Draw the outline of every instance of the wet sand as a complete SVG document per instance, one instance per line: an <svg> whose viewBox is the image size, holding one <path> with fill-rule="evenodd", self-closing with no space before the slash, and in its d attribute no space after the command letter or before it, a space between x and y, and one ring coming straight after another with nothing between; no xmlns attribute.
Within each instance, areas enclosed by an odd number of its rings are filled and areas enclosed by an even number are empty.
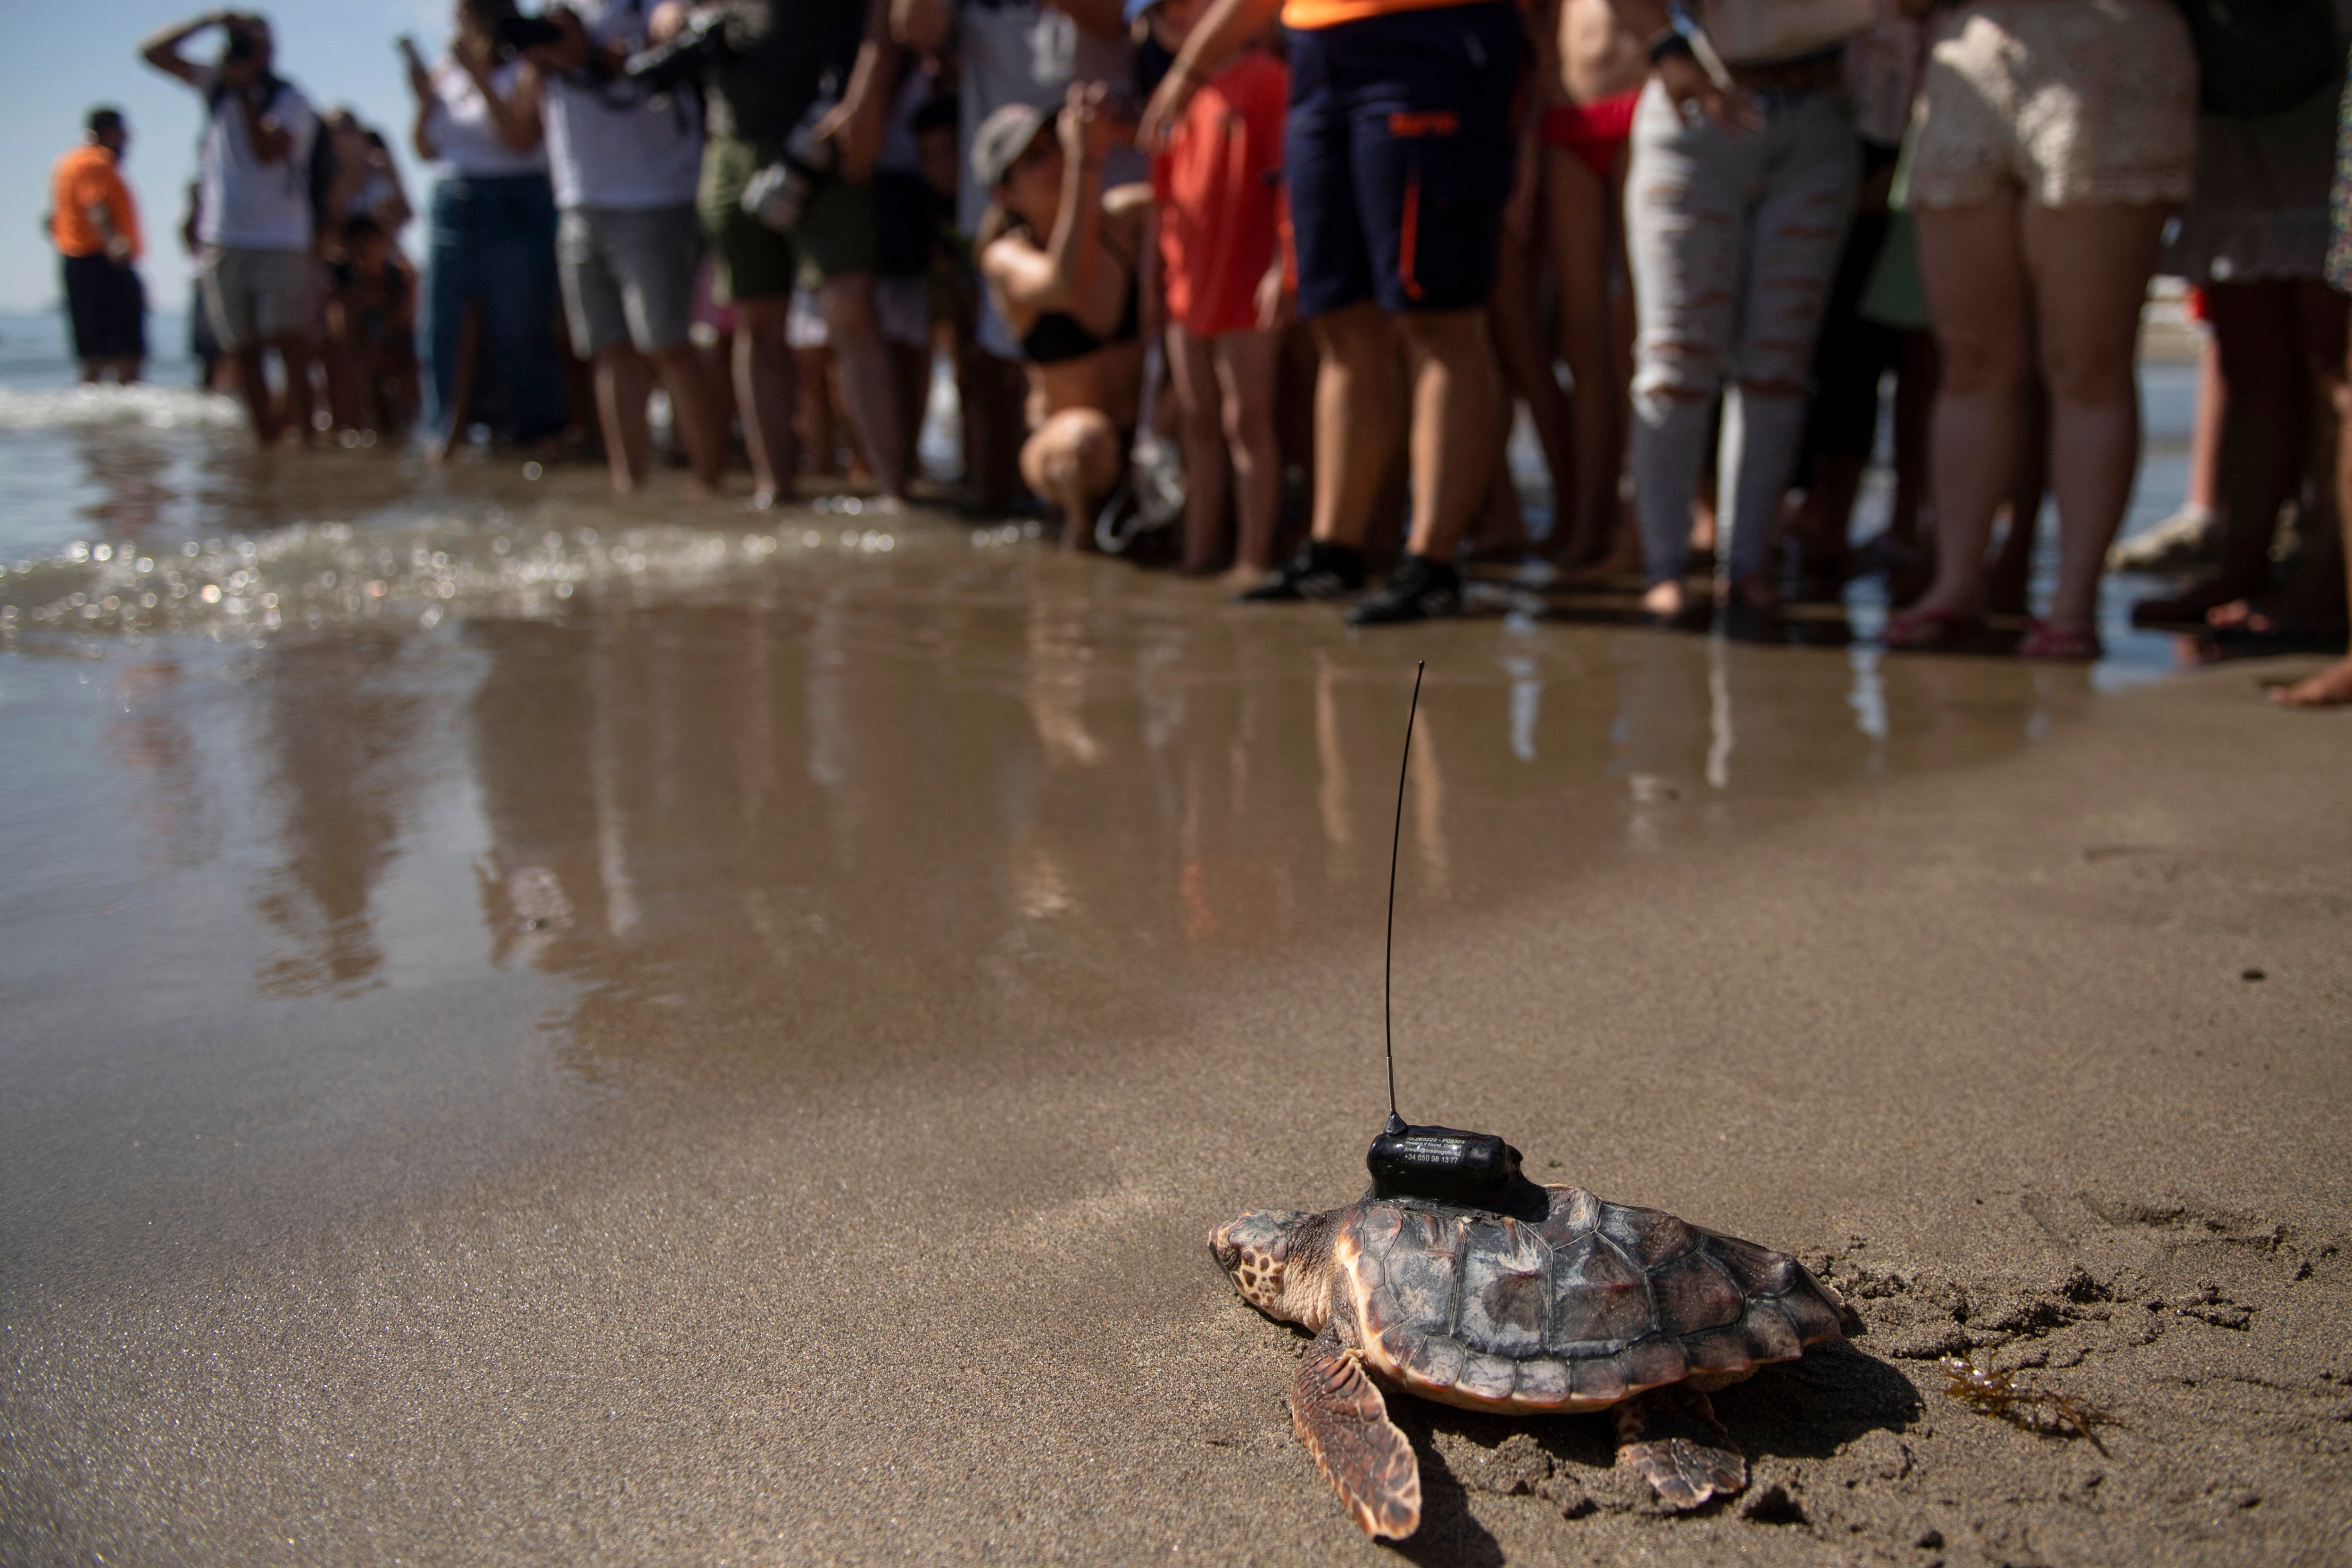
<svg viewBox="0 0 2352 1568"><path fill-rule="evenodd" d="M1206 1259L1207 1228L1244 1207L1345 1202L1380 1115L1379 927L1397 740L1412 658L1432 661L1405 830L1397 948L1399 1080L1408 1114L1506 1132L1543 1174L1801 1253L1848 1294L1863 1333L1718 1397L1754 1466L1747 1496L1689 1518L1660 1516L1613 1472L1602 1420L1510 1423L1406 1406L1431 1501L1412 1562L2341 1563L2352 1445L2347 1030L2352 967L2344 722L2271 711L2238 668L2102 695L2083 673L1490 619L1352 639L1325 612L1238 613L1205 588L942 534L892 556L791 559L721 594L598 601L531 621L482 612L241 642L25 640L0 666L0 835L11 862L0 917L0 1556L11 1562L1374 1562L1290 1433L1283 1398L1301 1339L1244 1307ZM1947 1400L1933 1357L1956 1349L2114 1411L2105 1447L2021 1431Z"/></svg>

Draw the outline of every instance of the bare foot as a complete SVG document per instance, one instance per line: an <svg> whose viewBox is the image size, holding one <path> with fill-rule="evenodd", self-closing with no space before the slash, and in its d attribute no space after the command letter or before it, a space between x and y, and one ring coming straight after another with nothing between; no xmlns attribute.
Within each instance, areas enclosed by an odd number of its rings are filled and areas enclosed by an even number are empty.
<svg viewBox="0 0 2352 1568"><path fill-rule="evenodd" d="M1680 581L1669 580L1653 585L1643 594L1642 606L1645 613L1659 621L1671 621L1680 616L1685 609L1686 600L1684 586Z"/></svg>
<svg viewBox="0 0 2352 1568"><path fill-rule="evenodd" d="M2292 685L2272 689L2270 698L2282 706L2310 708L2352 705L2352 654Z"/></svg>

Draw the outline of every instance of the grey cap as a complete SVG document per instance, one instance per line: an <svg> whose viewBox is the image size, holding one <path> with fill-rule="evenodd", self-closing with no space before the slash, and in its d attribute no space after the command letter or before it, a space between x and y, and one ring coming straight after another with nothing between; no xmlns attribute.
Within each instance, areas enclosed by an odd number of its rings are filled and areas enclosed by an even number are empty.
<svg viewBox="0 0 2352 1568"><path fill-rule="evenodd" d="M971 169L982 189L994 189L1047 125L1045 111L1023 102L1003 105L985 118L976 131L970 154Z"/></svg>

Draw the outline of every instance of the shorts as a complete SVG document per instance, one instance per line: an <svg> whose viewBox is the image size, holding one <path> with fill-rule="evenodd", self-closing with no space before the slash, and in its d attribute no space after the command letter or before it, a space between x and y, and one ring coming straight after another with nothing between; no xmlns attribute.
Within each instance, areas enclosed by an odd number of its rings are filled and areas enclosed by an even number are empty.
<svg viewBox="0 0 2352 1568"><path fill-rule="evenodd" d="M694 287L700 252L700 234L690 205L650 209L566 208L560 215L556 243L560 282L574 350L582 360L625 343L648 353L679 347L689 341Z"/></svg>
<svg viewBox="0 0 2352 1568"><path fill-rule="evenodd" d="M2207 114L2200 119L2196 192L2158 269L2199 285L2321 278L2325 272L2330 233L2329 196L2336 158L2340 86L2333 82L2304 103L2275 114L2244 117Z"/></svg>
<svg viewBox="0 0 2352 1568"><path fill-rule="evenodd" d="M146 302L140 276L133 267L117 263L101 255L63 257L63 283L76 358L86 361L145 357L145 326Z"/></svg>
<svg viewBox="0 0 2352 1568"><path fill-rule="evenodd" d="M1511 185L1516 146L1509 116L1525 38L1517 10L1510 0L1475 2L1381 16L1327 27L1288 31L1290 90L1286 151L1298 277L1297 312L1309 318L1372 299L1391 313L1482 308L1494 285L1500 216Z"/></svg>
<svg viewBox="0 0 2352 1568"><path fill-rule="evenodd" d="M302 250L250 249L205 246L201 261L205 307L221 351L232 353L282 340L306 340L311 336L311 257Z"/></svg>
<svg viewBox="0 0 2352 1568"><path fill-rule="evenodd" d="M1641 95L1639 89L1591 102L1556 104L1546 109L1540 122L1540 139L1547 145L1572 152L1605 183L1612 177L1617 157L1630 141L1634 110Z"/></svg>
<svg viewBox="0 0 2352 1568"><path fill-rule="evenodd" d="M800 256L798 285L814 290L833 277L875 273L878 254L875 193L872 183L854 184L838 178L827 178L812 193L792 237Z"/></svg>
<svg viewBox="0 0 2352 1568"><path fill-rule="evenodd" d="M740 199L743 190L759 169L775 161L775 154L735 137L713 134L706 140L697 207L712 260L712 296L719 304L789 296L795 285L799 264L793 238L767 226L741 209Z"/></svg>
<svg viewBox="0 0 2352 1568"><path fill-rule="evenodd" d="M2196 174L2198 68L2186 25L2169 0L1979 0L1958 9L1941 24L1927 60L1913 125L1907 204L1914 209L1966 207L2018 186L2039 205L2177 204L2189 200Z"/></svg>

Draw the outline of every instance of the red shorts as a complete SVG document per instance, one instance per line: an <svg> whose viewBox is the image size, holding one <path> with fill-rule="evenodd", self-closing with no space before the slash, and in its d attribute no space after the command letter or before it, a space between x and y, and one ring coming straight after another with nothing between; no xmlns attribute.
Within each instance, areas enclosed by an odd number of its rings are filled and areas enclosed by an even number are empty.
<svg viewBox="0 0 2352 1568"><path fill-rule="evenodd" d="M1545 144L1575 152L1604 182L1611 177L1618 152L1629 141L1639 89L1590 103L1552 105L1546 110L1540 127L1540 138Z"/></svg>

